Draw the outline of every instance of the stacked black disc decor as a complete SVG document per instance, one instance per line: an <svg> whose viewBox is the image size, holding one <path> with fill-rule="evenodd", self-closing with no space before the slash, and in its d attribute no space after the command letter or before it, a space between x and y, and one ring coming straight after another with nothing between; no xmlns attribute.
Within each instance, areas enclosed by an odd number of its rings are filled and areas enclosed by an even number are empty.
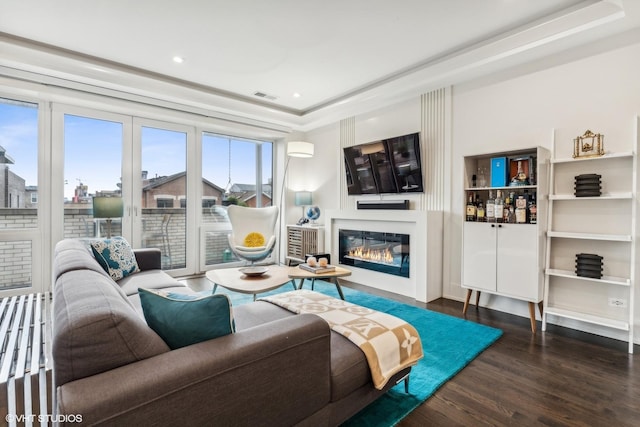
<svg viewBox="0 0 640 427"><path fill-rule="evenodd" d="M588 254L582 253L580 254L576 254L576 268L575 272L577 276L600 279L602 278L603 264L603 257L595 254Z"/></svg>
<svg viewBox="0 0 640 427"><path fill-rule="evenodd" d="M584 174L582 175L575 176L575 193L574 193L576 197L597 197L601 196L601 175L597 174Z"/></svg>

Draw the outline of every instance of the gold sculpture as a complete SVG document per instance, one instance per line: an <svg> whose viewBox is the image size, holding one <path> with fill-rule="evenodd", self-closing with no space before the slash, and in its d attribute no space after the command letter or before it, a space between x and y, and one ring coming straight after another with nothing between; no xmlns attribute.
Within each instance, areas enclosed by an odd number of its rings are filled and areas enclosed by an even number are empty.
<svg viewBox="0 0 640 427"><path fill-rule="evenodd" d="M594 134L591 130L586 130L584 135L576 137L574 140L574 147L573 158L595 157L604 155L604 135L600 134Z"/></svg>

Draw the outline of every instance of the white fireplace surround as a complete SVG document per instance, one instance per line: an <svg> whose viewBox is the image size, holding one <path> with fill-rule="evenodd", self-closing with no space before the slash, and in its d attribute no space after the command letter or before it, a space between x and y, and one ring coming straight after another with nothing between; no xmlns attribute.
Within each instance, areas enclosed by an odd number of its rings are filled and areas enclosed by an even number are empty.
<svg viewBox="0 0 640 427"><path fill-rule="evenodd" d="M442 249L443 217L441 211L393 210L330 210L325 212L326 248L333 260L339 260L338 231L343 229L408 234L410 238L410 278L405 278L351 266L344 266L353 272L348 280L364 285L413 298L422 302L429 302L442 296Z"/></svg>

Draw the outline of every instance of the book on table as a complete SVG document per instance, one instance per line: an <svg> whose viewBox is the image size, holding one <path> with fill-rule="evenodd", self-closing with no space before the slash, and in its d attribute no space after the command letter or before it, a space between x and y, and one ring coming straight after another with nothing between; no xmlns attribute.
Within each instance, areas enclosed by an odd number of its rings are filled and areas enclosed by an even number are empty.
<svg viewBox="0 0 640 427"><path fill-rule="evenodd" d="M326 273L335 271L335 266L331 265L321 266L311 266L306 263L304 263L299 265L300 268L304 270L312 272L318 274L322 273Z"/></svg>

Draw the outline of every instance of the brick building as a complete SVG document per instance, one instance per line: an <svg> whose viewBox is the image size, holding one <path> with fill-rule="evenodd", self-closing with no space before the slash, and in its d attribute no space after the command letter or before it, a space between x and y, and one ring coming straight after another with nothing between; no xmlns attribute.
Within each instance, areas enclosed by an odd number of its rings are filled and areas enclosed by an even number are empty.
<svg viewBox="0 0 640 427"><path fill-rule="evenodd" d="M26 200L25 185L25 180L11 171L8 165L15 164L12 158L6 154L6 150L0 145L0 208L24 208Z"/></svg>
<svg viewBox="0 0 640 427"><path fill-rule="evenodd" d="M186 172L182 172L172 175L147 179L144 173L143 175L142 208L175 208L186 207ZM209 207L222 204L224 189L203 178L203 188L202 207Z"/></svg>

